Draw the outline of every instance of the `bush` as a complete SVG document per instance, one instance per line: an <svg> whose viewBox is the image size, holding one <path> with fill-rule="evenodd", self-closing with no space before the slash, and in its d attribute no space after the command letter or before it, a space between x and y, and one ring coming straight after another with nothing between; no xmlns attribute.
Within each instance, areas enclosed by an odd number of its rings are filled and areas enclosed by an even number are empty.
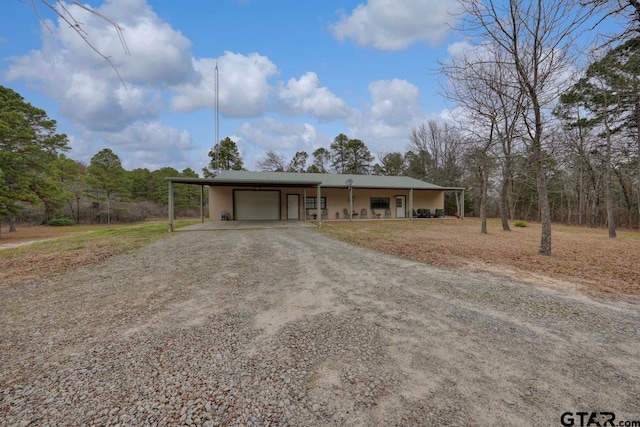
<svg viewBox="0 0 640 427"><path fill-rule="evenodd" d="M52 226L70 226L75 224L75 221L69 218L54 218L49 221L49 225Z"/></svg>
<svg viewBox="0 0 640 427"><path fill-rule="evenodd" d="M527 227L527 223L524 221L517 221L513 224L517 227Z"/></svg>

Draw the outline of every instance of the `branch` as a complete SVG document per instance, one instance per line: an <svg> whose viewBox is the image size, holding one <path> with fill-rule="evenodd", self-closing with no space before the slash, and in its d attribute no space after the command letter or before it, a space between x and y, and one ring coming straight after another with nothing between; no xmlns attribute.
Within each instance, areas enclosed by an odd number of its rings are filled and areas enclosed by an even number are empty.
<svg viewBox="0 0 640 427"><path fill-rule="evenodd" d="M93 51L101 57L110 65L125 88L126 85L120 73L109 57L102 53L88 38L89 33L84 28L82 23L78 21L68 9L62 0L39 0L44 5L50 9L73 29ZM116 22L94 9L75 0L68 0L71 4L75 5L96 16L108 23L114 28L124 51L126 55L131 55L123 33L124 29ZM32 0L32 4L35 12L38 17L52 35L53 31L49 26L40 13L37 4L38 0Z"/></svg>

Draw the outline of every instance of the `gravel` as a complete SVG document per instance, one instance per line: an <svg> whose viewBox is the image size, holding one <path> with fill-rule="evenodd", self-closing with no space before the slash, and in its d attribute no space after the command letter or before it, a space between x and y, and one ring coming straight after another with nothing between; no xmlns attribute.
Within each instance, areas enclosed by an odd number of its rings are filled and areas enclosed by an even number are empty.
<svg viewBox="0 0 640 427"><path fill-rule="evenodd" d="M309 229L250 230L181 232L135 252L113 258L93 268L76 271L0 292L0 426L111 425L158 425L219 426L226 425L365 426L374 425L559 425L563 411L614 411L618 420L640 419L640 316L637 305L629 302L597 300L571 291L553 290L498 277L433 268L337 242Z"/></svg>

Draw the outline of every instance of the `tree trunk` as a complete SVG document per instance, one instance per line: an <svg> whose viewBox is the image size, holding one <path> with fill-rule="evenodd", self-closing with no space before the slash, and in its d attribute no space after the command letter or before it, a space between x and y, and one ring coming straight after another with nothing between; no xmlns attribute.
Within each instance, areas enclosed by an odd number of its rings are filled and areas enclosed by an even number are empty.
<svg viewBox="0 0 640 427"><path fill-rule="evenodd" d="M505 160L505 164L503 172L501 191L500 198L500 214L502 225L503 231L511 231L508 221L509 213L509 179L511 167L510 163L510 159L507 157Z"/></svg>
<svg viewBox="0 0 640 427"><path fill-rule="evenodd" d="M9 218L9 231L11 232L15 232L16 230L16 218L12 216L10 217Z"/></svg>
<svg viewBox="0 0 640 427"><path fill-rule="evenodd" d="M585 209L584 185L584 180L582 160L580 162L579 169L578 196L578 225L583 226L583 213Z"/></svg>
<svg viewBox="0 0 640 427"><path fill-rule="evenodd" d="M70 210L72 217L76 223L76 224L78 223L76 215L74 211L73 204L73 202L69 201L68 204L68 206Z"/></svg>
<svg viewBox="0 0 640 427"><path fill-rule="evenodd" d="M607 211L607 217L609 238L617 238L614 213L613 186L612 180L611 161L611 152L610 139L607 144Z"/></svg>
<svg viewBox="0 0 640 427"><path fill-rule="evenodd" d="M107 196L107 220L109 228L111 224L111 219L110 215L111 211L110 204L110 197L108 193Z"/></svg>
<svg viewBox="0 0 640 427"><path fill-rule="evenodd" d="M548 193L544 171L543 153L539 143L535 143L534 150L535 150L536 164L537 185L540 213L540 219L542 227L541 236L541 241L539 250L539 254L550 256L552 253L551 226L551 219Z"/></svg>
<svg viewBox="0 0 640 427"><path fill-rule="evenodd" d="M78 196L76 196L76 214L77 212L76 223L79 224L80 224L80 201L82 199Z"/></svg>
<svg viewBox="0 0 640 427"><path fill-rule="evenodd" d="M591 213L590 224L590 228L596 228L597 226L597 217L599 202L599 200L597 192L597 188L593 188L592 193Z"/></svg>
<svg viewBox="0 0 640 427"><path fill-rule="evenodd" d="M605 103L603 110L604 125L606 130L606 184L607 206L607 218L609 238L617 238L616 234L614 212L613 187L612 179L611 152L611 130L609 126L607 111L608 105L606 95L604 99Z"/></svg>
<svg viewBox="0 0 640 427"><path fill-rule="evenodd" d="M636 133L637 155L637 170L636 170L638 182L637 184L638 192L637 190L638 196L637 200L638 212L640 218L640 93L636 98L635 108L636 118Z"/></svg>
<svg viewBox="0 0 640 427"><path fill-rule="evenodd" d="M481 170L479 174L481 179L481 196L480 205L481 227L481 234L487 234L487 201L488 173L483 173L487 171L484 171Z"/></svg>

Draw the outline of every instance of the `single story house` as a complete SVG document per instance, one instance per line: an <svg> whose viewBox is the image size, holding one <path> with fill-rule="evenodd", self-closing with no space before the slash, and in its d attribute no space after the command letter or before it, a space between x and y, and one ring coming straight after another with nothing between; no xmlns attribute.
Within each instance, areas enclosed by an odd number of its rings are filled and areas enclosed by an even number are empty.
<svg viewBox="0 0 640 427"><path fill-rule="evenodd" d="M173 215L172 188L173 183L194 184L209 187L209 218L214 221L229 220L317 220L391 218L401 218L412 219L412 212L419 209L429 209L433 212L444 207L444 192L449 190L465 192L463 188L443 187L409 177L341 174L233 171L223 171L214 178L169 178L170 222Z"/></svg>

